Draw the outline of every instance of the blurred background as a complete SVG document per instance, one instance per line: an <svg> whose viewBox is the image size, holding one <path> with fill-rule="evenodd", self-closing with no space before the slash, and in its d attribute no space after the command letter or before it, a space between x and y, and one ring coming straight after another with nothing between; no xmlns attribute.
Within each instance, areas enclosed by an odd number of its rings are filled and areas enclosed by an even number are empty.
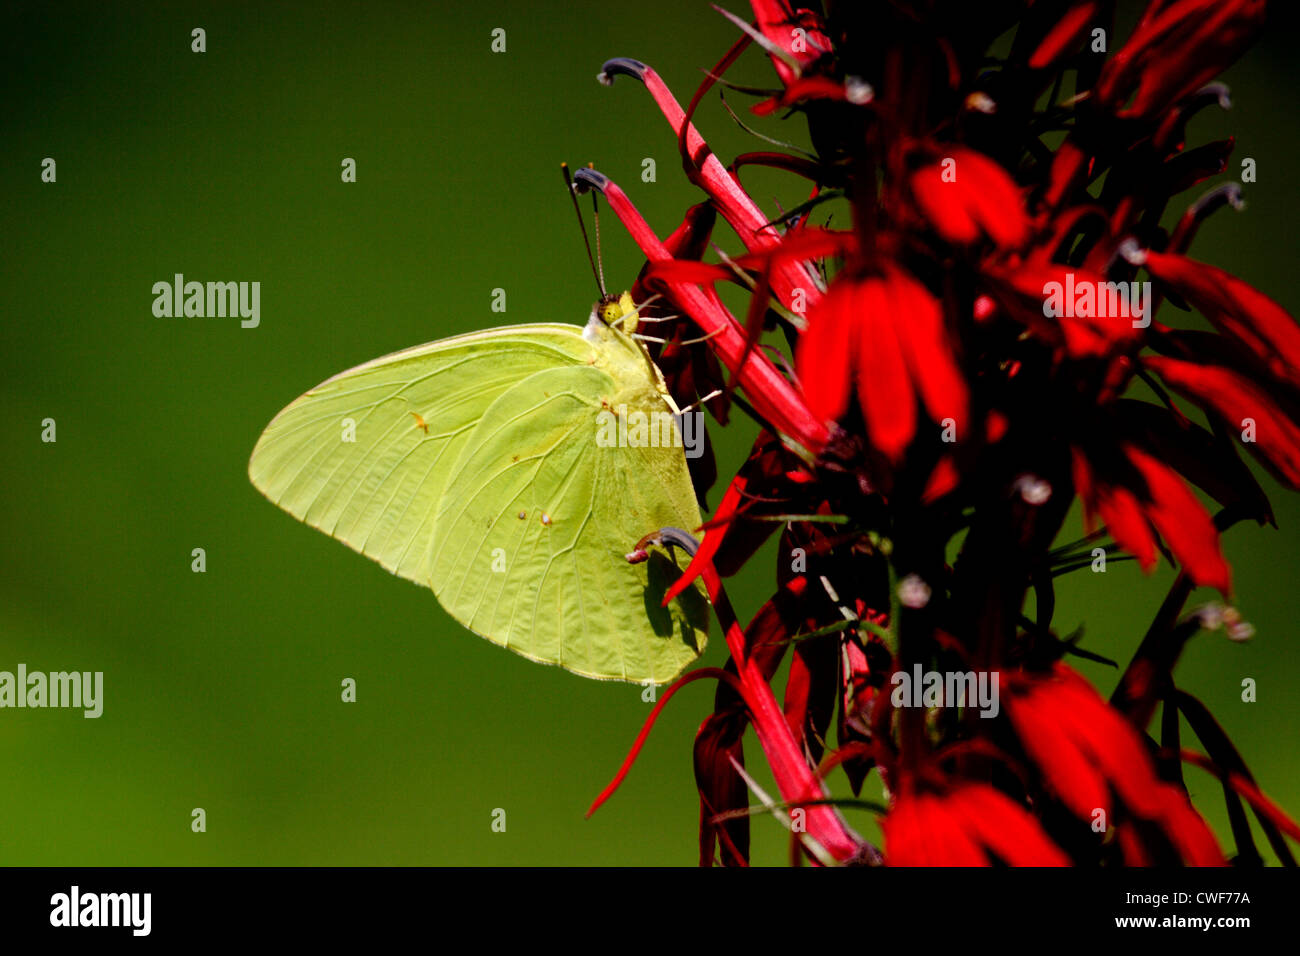
<svg viewBox="0 0 1300 956"><path fill-rule="evenodd" d="M590 821L582 813L618 767L649 709L638 686L594 682L528 662L460 629L432 596L274 508L246 480L246 460L260 431L287 402L329 375L395 349L503 322L584 321L596 292L557 165L592 163L623 186L661 236L700 198L681 174L674 138L642 88L626 80L607 90L595 78L605 58L632 55L655 66L684 102L736 33L704 0L549 5L483 0L472 4L37 3L4 6L0 177L6 250L0 261L0 669L104 671L104 714L92 721L73 710L0 710L0 863L33 865L228 864L694 864L698 810L690 760L694 731L711 706L711 687L688 687L668 708L621 792ZM1243 612L1258 634L1242 646L1205 633L1190 643L1176 676L1229 730L1266 793L1300 813L1300 661L1297 639L1300 504L1264 475L1281 529L1238 527L1225 537ZM1235 107L1200 114L1189 131L1193 143L1235 134L1239 146L1222 180L1238 176L1243 156L1258 160L1244 213L1221 212L1203 228L1192 250L1300 311L1295 280L1294 66L1277 30L1226 75ZM1085 648L1126 661L1173 577L1117 563L1105 575L1073 574L1058 587L1057 629L1086 625ZM261 282L261 327L243 330L236 318L155 318L151 286L178 273L197 280ZM761 147L708 98L696 121L721 157ZM602 238L611 287L627 287L642 260L610 215ZM730 586L742 618L755 611L774 583L771 550ZM755 170L745 183L770 213L802 200L804 184ZM1189 768L1193 797L1229 845L1218 783ZM755 431L742 419L715 437L724 476L741 461ZM784 830L761 817L754 822L754 862L784 862ZM767 62L750 52L730 78L770 85ZM1116 671L1081 661L1079 668L1109 694ZM798 120L764 127L779 137L806 142ZM716 637L701 663L721 666L726 649ZM492 289L507 289L508 314L490 312ZM1257 680L1258 702L1241 702L1242 678ZM57 160L57 183L41 183L43 158ZM341 680L356 680L357 703L341 703ZM57 443L40 441L44 418L57 420ZM340 181L342 159L356 159L356 183ZM206 549L206 573L191 572L192 549ZM207 832L191 832L191 810L206 810ZM191 52L193 28L206 30L206 53ZM492 53L492 30L505 29L506 52ZM656 182L642 182L644 158L657 161ZM506 810L506 832L491 829L495 809ZM850 812L865 834L877 833L869 818Z"/></svg>

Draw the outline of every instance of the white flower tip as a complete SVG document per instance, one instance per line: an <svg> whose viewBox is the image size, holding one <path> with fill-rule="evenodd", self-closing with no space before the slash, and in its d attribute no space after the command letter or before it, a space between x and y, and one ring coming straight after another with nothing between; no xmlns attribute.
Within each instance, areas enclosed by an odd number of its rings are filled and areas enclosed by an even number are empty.
<svg viewBox="0 0 1300 956"><path fill-rule="evenodd" d="M1255 628L1250 622L1243 621L1236 625L1229 626L1226 632L1226 636L1232 641L1240 643L1247 641L1253 637L1255 633Z"/></svg>
<svg viewBox="0 0 1300 956"><path fill-rule="evenodd" d="M1216 603L1211 603L1200 608L1195 612L1202 628L1209 631L1217 630L1223 626L1225 609L1223 605Z"/></svg>
<svg viewBox="0 0 1300 956"><path fill-rule="evenodd" d="M900 603L911 609L919 609L924 607L929 603L932 593L930 586L916 574L909 574L900 581L897 587L897 593Z"/></svg>
<svg viewBox="0 0 1300 956"><path fill-rule="evenodd" d="M1146 263L1147 257L1146 251L1142 249L1135 239L1129 238L1122 241L1118 248L1119 254L1130 264L1136 266L1140 266Z"/></svg>
<svg viewBox="0 0 1300 956"><path fill-rule="evenodd" d="M874 100L874 90L872 86L860 77L852 76L845 79L845 93L847 101L855 105L863 105Z"/></svg>
<svg viewBox="0 0 1300 956"><path fill-rule="evenodd" d="M1017 479L1014 486L1024 501L1032 506L1041 506L1051 499L1052 487L1049 482L1034 475L1026 474Z"/></svg>
<svg viewBox="0 0 1300 956"><path fill-rule="evenodd" d="M1255 633L1255 627L1243 618L1239 610L1232 607L1225 607L1223 613L1223 619L1225 627L1225 634L1229 640L1239 643L1249 640Z"/></svg>
<svg viewBox="0 0 1300 956"><path fill-rule="evenodd" d="M1216 603L1211 603L1197 610L1196 614L1202 627L1207 630L1218 630L1222 628L1229 640L1239 643L1247 641L1255 635L1255 627L1245 619L1237 608Z"/></svg>

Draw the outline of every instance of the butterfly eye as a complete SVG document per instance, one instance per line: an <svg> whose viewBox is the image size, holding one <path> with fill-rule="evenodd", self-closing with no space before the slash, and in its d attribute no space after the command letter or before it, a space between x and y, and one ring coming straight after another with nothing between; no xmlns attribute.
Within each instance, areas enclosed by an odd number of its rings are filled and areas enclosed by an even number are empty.
<svg viewBox="0 0 1300 956"><path fill-rule="evenodd" d="M613 325L618 322L624 316L624 311L618 300L611 299L607 299L599 306L599 315L606 325Z"/></svg>

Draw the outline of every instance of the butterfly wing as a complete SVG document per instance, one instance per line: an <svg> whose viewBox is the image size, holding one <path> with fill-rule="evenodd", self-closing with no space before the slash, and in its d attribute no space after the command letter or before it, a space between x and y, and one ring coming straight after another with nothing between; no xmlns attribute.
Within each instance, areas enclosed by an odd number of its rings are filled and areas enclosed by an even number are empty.
<svg viewBox="0 0 1300 956"><path fill-rule="evenodd" d="M626 400L629 412L668 412L649 379L632 396L602 368L582 366L537 372L502 394L482 416L446 485L436 522L430 569L434 589L442 605L467 628L532 659L558 665L588 677L659 683L670 681L701 653L707 638L707 606L701 594L692 588L666 608L660 605L666 589L680 573L680 566L657 552L647 562L629 565L625 556L643 535L665 526L696 528L700 521L683 449L674 447L607 447L598 441L601 409Z"/></svg>
<svg viewBox="0 0 1300 956"><path fill-rule="evenodd" d="M593 356L578 327L561 324L540 324L488 330L434 342L382 357L330 378L291 403L265 428L250 458L249 474L253 484L274 503L306 523L334 537L397 574L428 586L428 558L437 508L447 478L476 426L492 402L527 376L543 370L581 366Z"/></svg>

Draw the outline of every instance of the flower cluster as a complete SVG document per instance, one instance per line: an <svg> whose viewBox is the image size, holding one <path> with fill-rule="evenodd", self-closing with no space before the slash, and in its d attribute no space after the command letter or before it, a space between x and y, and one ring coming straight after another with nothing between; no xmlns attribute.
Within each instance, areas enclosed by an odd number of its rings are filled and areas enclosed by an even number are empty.
<svg viewBox="0 0 1300 956"><path fill-rule="evenodd" d="M1244 633L1231 608L1184 612L1193 588L1233 589L1219 535L1238 520L1272 521L1268 499L1239 454L1243 448L1288 488L1300 487L1300 327L1273 299L1186 253L1201 223L1217 209L1242 204L1239 185L1206 186L1192 202L1178 197L1224 171L1233 141L1187 146L1184 129L1196 110L1228 107L1228 89L1212 81L1265 25L1265 0L1152 0L1131 34L1112 51L1114 4L1093 0L826 4L825 11L752 0L752 15L685 109L650 66L623 58L606 63L601 79L629 76L645 85L676 135L685 172L706 196L662 242L615 184L591 169L577 178L604 195L649 259L633 294L678 319L656 357L680 404L700 400L721 423L738 409L764 425L750 457L725 488L679 590L701 578L712 596L732 653L695 744L702 863L747 863L752 781L745 775L742 736L752 724L781 794L759 799L791 826L800 853L816 861L906 864L1221 864L1226 855L1187 797L1182 766L1191 761L1223 780L1239 864L1259 861L1245 809L1251 807L1277 856L1288 864L1299 828L1261 794L1234 747L1202 704L1176 686L1172 675L1182 644L1207 627ZM1052 629L1054 578L1098 561L1134 558L1148 571L1162 556L1178 568L1177 581L1107 701L1063 659L1089 653ZM753 114L804 117L814 152L759 150L722 164L692 123L698 105L748 47L769 57L780 85L760 92ZM779 532L777 591L746 627L734 619L721 584ZM880 849L848 827L824 780L838 767L856 794L874 769L885 789ZM760 164L805 180L808 200L772 219L744 191L741 171ZM948 674L991 675L1002 705L985 712L943 690ZM744 248L705 262L719 216ZM918 705L897 688L910 673L938 675ZM720 283L742 288L750 305L739 318L722 303ZM702 500L718 475L708 456L692 466ZM1065 526L1076 495L1086 514L1082 537ZM1204 754L1179 742L1179 714L1194 728ZM772 681L788 657L784 696L778 703ZM772 346L771 335L785 335L794 367ZM1163 708L1158 742L1147 734L1158 704ZM1213 331L1178 318L1194 308Z"/></svg>

